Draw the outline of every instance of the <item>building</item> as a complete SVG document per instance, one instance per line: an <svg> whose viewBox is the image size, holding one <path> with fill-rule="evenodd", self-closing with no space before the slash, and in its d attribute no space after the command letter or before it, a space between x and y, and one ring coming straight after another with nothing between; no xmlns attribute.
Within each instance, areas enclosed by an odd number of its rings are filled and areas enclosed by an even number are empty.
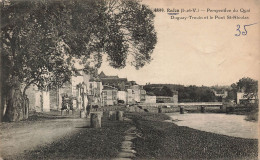
<svg viewBox="0 0 260 160"><path fill-rule="evenodd" d="M215 96L225 98L228 96L228 91L224 90L219 91L213 90L213 91L215 95Z"/></svg>
<svg viewBox="0 0 260 160"><path fill-rule="evenodd" d="M117 103L117 101L118 89L114 87L105 85L103 86L102 95L102 100L101 98L102 102L101 100L103 106L114 105L118 104Z"/></svg>
<svg viewBox="0 0 260 160"><path fill-rule="evenodd" d="M118 96L117 94L118 101L121 101L121 103L126 104L127 102L127 92L125 91L118 91Z"/></svg>
<svg viewBox="0 0 260 160"><path fill-rule="evenodd" d="M145 100L146 91L142 88L144 87L141 86L136 84L131 86L130 85L130 89L134 90L133 91L133 95L134 101L138 103L146 101Z"/></svg>
<svg viewBox="0 0 260 160"><path fill-rule="evenodd" d="M165 96L156 96L156 103L175 103L177 102L174 102L174 98L173 97Z"/></svg>
<svg viewBox="0 0 260 160"><path fill-rule="evenodd" d="M156 96L156 103L173 103L177 104L178 102L178 92L177 91L173 91L173 96Z"/></svg>
<svg viewBox="0 0 260 160"><path fill-rule="evenodd" d="M26 94L29 100L29 109L30 111L43 112L49 112L51 108L50 105L50 92L48 91L43 91L39 90L37 86L33 85L32 85L26 90Z"/></svg>
<svg viewBox="0 0 260 160"><path fill-rule="evenodd" d="M90 99L89 104L94 105L102 106L102 102L101 97L102 99L102 94L103 86L101 82L97 82L92 80L88 83L87 91L87 95L90 97L91 101Z"/></svg>
<svg viewBox="0 0 260 160"><path fill-rule="evenodd" d="M246 102L253 103L254 103L258 100L255 99L257 98L253 96L253 94L246 95L244 92L237 92L237 104L242 104Z"/></svg>
<svg viewBox="0 0 260 160"><path fill-rule="evenodd" d="M140 92L140 100L141 104L143 102L145 102L146 98L146 91L143 89L141 89Z"/></svg>
<svg viewBox="0 0 260 160"><path fill-rule="evenodd" d="M127 89L126 92L126 104L135 104L136 103L134 97L134 91L131 89Z"/></svg>
<svg viewBox="0 0 260 160"><path fill-rule="evenodd" d="M133 94L133 98L136 103L140 103L141 92L140 91L140 86L138 85L133 85L132 87L131 85L131 89L133 90L132 94L133 92L132 96Z"/></svg>
<svg viewBox="0 0 260 160"><path fill-rule="evenodd" d="M81 70L74 71L69 82L64 83L61 87L57 87L52 89L50 89L50 108L56 110L60 110L62 107L62 97L66 95L72 100L73 108L76 109L80 110L88 104L88 100L87 96L89 84L89 81L91 77L88 73L87 75L87 71L83 69L79 69Z"/></svg>
<svg viewBox="0 0 260 160"><path fill-rule="evenodd" d="M103 73L105 72L101 72L99 75L100 81L101 81L103 85L110 86L114 87L118 89L118 91L124 91L128 88L127 83L127 81L128 83L127 78L120 78L117 76L107 76Z"/></svg>
<svg viewBox="0 0 260 160"><path fill-rule="evenodd" d="M146 94L144 103L149 104L155 104L156 102L156 96L151 96L147 95Z"/></svg>

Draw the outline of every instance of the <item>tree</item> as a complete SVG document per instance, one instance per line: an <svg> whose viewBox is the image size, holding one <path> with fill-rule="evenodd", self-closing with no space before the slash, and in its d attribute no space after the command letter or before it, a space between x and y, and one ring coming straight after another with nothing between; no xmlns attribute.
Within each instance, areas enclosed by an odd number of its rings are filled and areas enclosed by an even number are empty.
<svg viewBox="0 0 260 160"><path fill-rule="evenodd" d="M257 101L258 97L258 81L250 78L249 77L245 77L241 79L236 83L236 87L237 91L244 92L244 98L245 96L248 100L252 99L256 99Z"/></svg>
<svg viewBox="0 0 260 160"><path fill-rule="evenodd" d="M173 95L173 93L171 89L166 86L163 86L161 90L160 91L161 96L167 96L172 97Z"/></svg>
<svg viewBox="0 0 260 160"><path fill-rule="evenodd" d="M231 85L231 89L229 91L228 89L228 94L226 98L226 100L231 101L232 101L236 102L237 100L237 96L236 95L238 90L237 87L236 83L234 83Z"/></svg>
<svg viewBox="0 0 260 160"><path fill-rule="evenodd" d="M121 68L125 67L128 56L130 59L130 64L137 68L142 67L151 60L151 54L157 41L156 34L153 24L154 14L147 6L143 5L136 1L128 0L124 1L114 0L109 1L101 0L93 0L59 1L41 0L39 1L11 1L7 3L4 1L1 2L1 42L4 73L4 94L7 100L7 108L6 117L8 121L15 121L23 119L22 113L23 111L23 97L27 88L32 84L36 85L41 89L47 89L54 86L59 86L70 79L70 75L75 68L74 64L76 60L80 60L80 63L87 68L97 68L101 65L103 55L107 55L110 65L116 68Z"/></svg>

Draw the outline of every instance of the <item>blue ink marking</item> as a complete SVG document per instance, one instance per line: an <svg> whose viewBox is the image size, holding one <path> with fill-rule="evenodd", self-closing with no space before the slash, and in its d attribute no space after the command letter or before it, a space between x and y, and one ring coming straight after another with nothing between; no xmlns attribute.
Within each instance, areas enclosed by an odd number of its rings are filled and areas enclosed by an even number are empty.
<svg viewBox="0 0 260 160"><path fill-rule="evenodd" d="M234 35L236 36L240 36L242 32L242 35L245 35L243 36L247 35L247 31L246 27L257 24L258 23L252 23L254 24L245 25L243 26L244 30L244 31L241 32L240 27L240 26L238 23L236 31L240 32L239 33Z"/></svg>
<svg viewBox="0 0 260 160"><path fill-rule="evenodd" d="M178 15L180 13L168 13L168 15Z"/></svg>

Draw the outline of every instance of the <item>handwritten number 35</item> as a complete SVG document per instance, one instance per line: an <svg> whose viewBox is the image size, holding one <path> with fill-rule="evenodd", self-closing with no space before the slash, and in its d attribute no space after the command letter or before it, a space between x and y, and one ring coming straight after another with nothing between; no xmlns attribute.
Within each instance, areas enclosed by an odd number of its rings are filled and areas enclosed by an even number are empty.
<svg viewBox="0 0 260 160"><path fill-rule="evenodd" d="M235 36L240 36L241 34L245 36L246 34L247 36L247 32L246 27L249 26L256 24L258 23L253 23L255 24L244 25L243 28L244 26L244 31L241 32L239 23L237 26L237 30L235 31L238 31L238 34L235 34Z"/></svg>
<svg viewBox="0 0 260 160"><path fill-rule="evenodd" d="M246 26L248 26L248 25L244 25L244 31L241 32L240 27L240 25L237 25L237 31L240 33L234 35L236 36L240 36L242 32L242 35L247 35L247 33Z"/></svg>

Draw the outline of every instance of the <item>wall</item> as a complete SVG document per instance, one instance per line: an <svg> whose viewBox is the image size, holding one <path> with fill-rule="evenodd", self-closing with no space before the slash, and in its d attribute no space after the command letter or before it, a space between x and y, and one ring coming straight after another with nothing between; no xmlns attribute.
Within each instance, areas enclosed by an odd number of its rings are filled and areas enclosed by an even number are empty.
<svg viewBox="0 0 260 160"><path fill-rule="evenodd" d="M134 104L134 97L133 90L131 89L127 89L127 104Z"/></svg>
<svg viewBox="0 0 260 160"><path fill-rule="evenodd" d="M161 96L156 96L156 99L157 103L178 103L178 95L173 95L173 97Z"/></svg>
<svg viewBox="0 0 260 160"><path fill-rule="evenodd" d="M144 102L145 101L146 91L143 89L141 89L140 92L140 102Z"/></svg>
<svg viewBox="0 0 260 160"><path fill-rule="evenodd" d="M118 91L118 100L123 100L124 102L125 104L127 99L127 95L126 91Z"/></svg>
<svg viewBox="0 0 260 160"><path fill-rule="evenodd" d="M176 103L177 105L178 101L178 95L173 95L173 103Z"/></svg>
<svg viewBox="0 0 260 160"><path fill-rule="evenodd" d="M87 95L88 94L90 96L92 96L92 100L91 103L92 105L96 105L101 106L102 104L101 100L102 98L102 92L103 86L101 82L97 82L93 81L91 82L89 82L88 87Z"/></svg>
<svg viewBox="0 0 260 160"><path fill-rule="evenodd" d="M43 91L41 92L42 96L42 101L43 111L45 112L49 112L50 110L50 96L48 91Z"/></svg>
<svg viewBox="0 0 260 160"><path fill-rule="evenodd" d="M118 93L117 89L106 87L106 89L103 89L102 94L102 101L103 105L116 105L117 103L117 97Z"/></svg>
<svg viewBox="0 0 260 160"><path fill-rule="evenodd" d="M72 90L72 95L73 97L77 97L77 85L84 82L83 76L72 76L71 80Z"/></svg>
<svg viewBox="0 0 260 160"><path fill-rule="evenodd" d="M40 112L44 111L45 112L49 112L50 110L50 95L49 91L39 91L37 87L35 85L31 85L26 91L26 94L29 100L29 110L32 111Z"/></svg>
<svg viewBox="0 0 260 160"><path fill-rule="evenodd" d="M150 96L146 95L145 98L145 102L143 103L156 103L156 96Z"/></svg>
<svg viewBox="0 0 260 160"><path fill-rule="evenodd" d="M29 100L29 110L31 111L35 111L36 109L36 96L35 96L37 91L35 89L37 88L33 85L32 85L26 90L26 94Z"/></svg>
<svg viewBox="0 0 260 160"><path fill-rule="evenodd" d="M54 90L50 90L50 109L57 110L58 108L58 96L57 98L58 94L57 93L57 89L52 89Z"/></svg>

